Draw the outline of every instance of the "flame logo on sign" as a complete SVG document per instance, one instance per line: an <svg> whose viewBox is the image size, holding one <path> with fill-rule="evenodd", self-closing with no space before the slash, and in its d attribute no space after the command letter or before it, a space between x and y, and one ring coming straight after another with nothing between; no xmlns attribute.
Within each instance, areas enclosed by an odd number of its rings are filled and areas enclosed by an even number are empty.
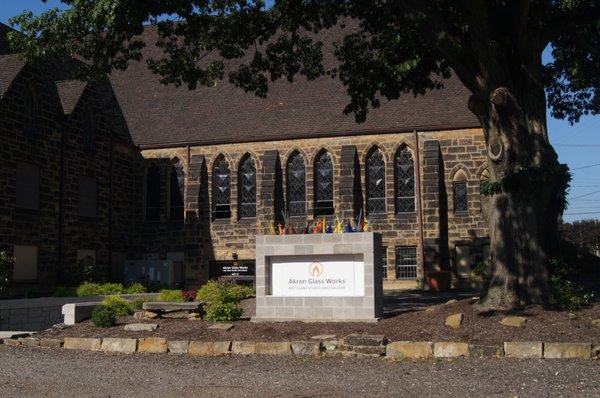
<svg viewBox="0 0 600 398"><path fill-rule="evenodd" d="M315 262L310 265L309 270L310 275L314 277L319 277L323 272L323 267L320 263L316 262Z"/></svg>

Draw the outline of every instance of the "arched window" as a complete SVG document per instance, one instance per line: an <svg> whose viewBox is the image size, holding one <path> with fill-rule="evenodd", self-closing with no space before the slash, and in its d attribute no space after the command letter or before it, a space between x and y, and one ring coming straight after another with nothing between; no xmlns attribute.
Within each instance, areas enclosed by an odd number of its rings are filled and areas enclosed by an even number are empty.
<svg viewBox="0 0 600 398"><path fill-rule="evenodd" d="M93 115L90 109L86 109L84 113L83 123L82 124L83 144L84 148L88 150L93 150L94 146L94 142L95 128Z"/></svg>
<svg viewBox="0 0 600 398"><path fill-rule="evenodd" d="M180 159L175 159L170 168L170 200L169 204L170 208L170 212L169 212L171 220L183 220L184 216L184 180L185 176L183 166L179 160Z"/></svg>
<svg viewBox="0 0 600 398"><path fill-rule="evenodd" d="M231 175L229 164L222 153L215 161L213 165L212 181L213 185L213 219L226 219L231 217L231 192L230 183Z"/></svg>
<svg viewBox="0 0 600 398"><path fill-rule="evenodd" d="M256 170L255 163L252 157L248 154L246 154L240 163L238 173L238 200L239 204L238 211L238 218L252 218L256 217L256 201L257 193Z"/></svg>
<svg viewBox="0 0 600 398"><path fill-rule="evenodd" d="M294 151L287 160L286 175L287 207L287 212L290 217L305 216L306 214L306 170L304 161L301 154L297 151Z"/></svg>
<svg viewBox="0 0 600 398"><path fill-rule="evenodd" d="M147 170L146 177L146 221L158 221L160 217L160 198L161 182L160 171L158 167L155 163L151 163Z"/></svg>
<svg viewBox="0 0 600 398"><path fill-rule="evenodd" d="M315 159L314 168L314 212L315 216L330 215L334 214L333 197L333 164L331 156L327 151L323 150Z"/></svg>
<svg viewBox="0 0 600 398"><path fill-rule="evenodd" d="M38 104L37 97L33 88L31 85L30 85L25 88L24 97L24 106L23 110L24 120L24 132L29 134L35 132L37 121L38 108Z"/></svg>
<svg viewBox="0 0 600 398"><path fill-rule="evenodd" d="M367 202L367 210L368 214L386 213L386 201L385 197L386 193L385 186L385 161L382 152L378 147L374 147L370 151L366 159L366 174Z"/></svg>
<svg viewBox="0 0 600 398"><path fill-rule="evenodd" d="M468 189L467 178L466 173L462 170L458 170L454 176L453 181L453 197L454 213L464 213L468 212Z"/></svg>
<svg viewBox="0 0 600 398"><path fill-rule="evenodd" d="M414 164L412 155L410 151L406 146L402 146L397 152L394 160L395 170L395 195L396 213L409 213L415 211L415 195Z"/></svg>

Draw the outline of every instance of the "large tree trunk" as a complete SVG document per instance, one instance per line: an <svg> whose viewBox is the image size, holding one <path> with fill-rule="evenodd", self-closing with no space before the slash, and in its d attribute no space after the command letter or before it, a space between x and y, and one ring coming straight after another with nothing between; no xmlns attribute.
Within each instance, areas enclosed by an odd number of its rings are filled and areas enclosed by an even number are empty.
<svg viewBox="0 0 600 398"><path fill-rule="evenodd" d="M494 189L488 193L488 216L491 242L492 272L489 286L481 301L484 306L499 309L509 309L530 304L542 304L547 302L549 292L547 263L556 239L557 223L562 207L557 201L561 191L560 178L555 175L555 171L560 169L556 155L548 141L545 114L545 100L543 90L512 89L503 86L493 89L487 97L473 96L469 106L482 122L488 148L488 163L490 182L495 182Z"/></svg>

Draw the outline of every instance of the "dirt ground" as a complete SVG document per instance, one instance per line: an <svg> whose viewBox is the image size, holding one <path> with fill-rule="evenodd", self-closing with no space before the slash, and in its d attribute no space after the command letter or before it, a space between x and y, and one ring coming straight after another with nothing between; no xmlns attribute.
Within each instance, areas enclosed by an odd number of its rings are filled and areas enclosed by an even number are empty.
<svg viewBox="0 0 600 398"><path fill-rule="evenodd" d="M600 302L573 313L545 310L540 307L532 307L511 315L525 315L528 319L525 327L518 328L501 325L500 320L507 314L495 313L481 313L471 298L464 298L452 303L439 304L430 300L415 299L415 305L406 305L406 301L395 296L386 300L387 317L376 323L351 323L323 322L307 323L299 322L253 323L248 320L233 322L234 328L229 331L215 331L207 328L214 323L198 320L185 320L167 319L141 321L148 323L158 323L158 329L152 332L129 332L122 329L125 323L140 323L131 317L121 317L117 326L104 329L94 327L89 320L61 331L54 330L43 332L42 337L129 337L133 338L146 337L163 337L171 339L217 341L222 340L276 341L307 340L316 335L331 334L339 338L354 333L383 334L391 341L413 340L418 341L459 341L477 344L499 344L505 341L530 340L565 342L583 342L600 343L600 328L592 326L592 320L600 318ZM464 320L459 330L445 326L446 316L456 313L464 313ZM244 303L247 315L252 316L253 300L249 300ZM395 300L401 305L394 305Z"/></svg>

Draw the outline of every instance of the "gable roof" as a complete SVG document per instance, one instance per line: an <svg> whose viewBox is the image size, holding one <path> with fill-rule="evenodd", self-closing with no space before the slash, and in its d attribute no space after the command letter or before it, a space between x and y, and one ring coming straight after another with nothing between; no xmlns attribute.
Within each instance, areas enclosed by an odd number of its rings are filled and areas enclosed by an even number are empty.
<svg viewBox="0 0 600 398"><path fill-rule="evenodd" d="M62 80L56 82L57 91L60 99L64 114L71 114L73 110L77 104L86 86L86 83L78 80Z"/></svg>
<svg viewBox="0 0 600 398"><path fill-rule="evenodd" d="M412 94L405 94L395 101L382 100L380 108L370 110L366 123L356 124L353 115L343 115L343 109L350 100L342 83L329 77L321 77L311 82L300 76L292 84L284 79L270 84L266 100L233 86L224 80L213 87L200 87L191 91L186 87L165 86L160 83L159 76L153 74L143 61L131 63L127 71L114 71L110 78L134 142L142 146L172 146L188 144L198 145L351 135L374 133L387 133L418 130L436 130L475 127L481 126L467 107L468 91L455 76L444 82L444 88L415 98ZM145 60L150 57L161 59L163 52L154 45L157 34L155 26L146 27L142 38L148 46L143 50ZM348 32L338 28L323 32L324 47L330 46Z"/></svg>
<svg viewBox="0 0 600 398"><path fill-rule="evenodd" d="M3 98L6 92L9 88L13 81L25 65L25 64L22 60L18 54L4 54L0 56L0 98Z"/></svg>

